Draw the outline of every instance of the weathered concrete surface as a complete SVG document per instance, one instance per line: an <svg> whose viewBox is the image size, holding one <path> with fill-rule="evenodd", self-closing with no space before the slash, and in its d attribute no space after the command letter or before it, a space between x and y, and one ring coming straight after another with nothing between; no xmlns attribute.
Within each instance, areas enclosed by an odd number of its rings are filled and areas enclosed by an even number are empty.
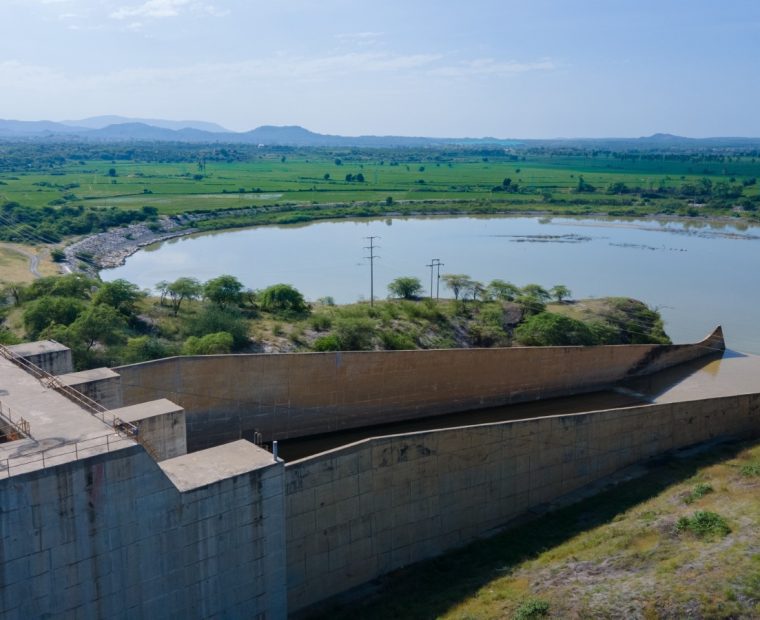
<svg viewBox="0 0 760 620"><path fill-rule="evenodd" d="M153 401L111 410L111 414L123 421L128 422L137 427L140 442L147 447L154 458L159 461L185 455L187 451L185 415L183 409L167 399L159 399Z"/></svg>
<svg viewBox="0 0 760 620"><path fill-rule="evenodd" d="M186 410L189 450L204 448L261 432L266 440L281 439L551 397L591 391L609 385L625 377L640 375L724 349L721 329L696 345L633 345L585 347L544 347L419 351L351 352L260 355L226 355L170 358L118 368L127 405L165 396Z"/></svg>
<svg viewBox="0 0 760 620"><path fill-rule="evenodd" d="M440 554L501 527L530 510L578 490L625 467L676 448L688 446L720 436L756 436L760 434L760 393L669 403L407 434L366 440L286 465L286 485L288 604L291 613L398 568Z"/></svg>
<svg viewBox="0 0 760 620"><path fill-rule="evenodd" d="M95 454L126 448L134 445L133 441L117 435L111 426L100 418L85 411L76 404L53 389L44 386L35 378L6 359L0 357L0 401L4 415L9 415L17 422L21 417L29 423L31 437L7 443L0 444L0 477L67 462Z"/></svg>
<svg viewBox="0 0 760 620"><path fill-rule="evenodd" d="M24 343L16 345L12 345L8 347L14 354L27 360L50 374L55 375L69 373L73 371L73 364L71 350L67 347L53 340L45 340L34 342Z"/></svg>
<svg viewBox="0 0 760 620"><path fill-rule="evenodd" d="M286 616L283 520L282 465L271 462L265 467L250 466L243 471L235 470L182 493L139 445L120 452L100 455L0 481L0 617L7 620L45 617L130 619L137 618L262 618L281 620ZM214 467L220 457L219 453L193 455L199 468Z"/></svg>
<svg viewBox="0 0 760 620"><path fill-rule="evenodd" d="M64 385L70 386L108 409L114 409L122 406L122 396L120 382L121 378L119 374L108 368L98 368L89 370L63 374L57 377Z"/></svg>

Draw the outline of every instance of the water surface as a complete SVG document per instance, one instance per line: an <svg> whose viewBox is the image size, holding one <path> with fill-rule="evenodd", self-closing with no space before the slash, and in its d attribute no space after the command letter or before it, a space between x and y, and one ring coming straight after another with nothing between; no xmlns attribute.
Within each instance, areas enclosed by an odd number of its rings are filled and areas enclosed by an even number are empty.
<svg viewBox="0 0 760 620"><path fill-rule="evenodd" d="M760 228L719 223L486 216L472 217L401 218L329 221L293 226L269 226L177 238L145 249L130 257L124 266L101 272L105 280L124 278L150 289L158 282L189 275L205 280L223 273L235 274L247 287L258 289L281 281L296 286L310 301L330 295L340 304L370 297L370 275L366 236L379 236L375 272L375 297L385 298L387 283L399 276L417 276L429 290L431 258L439 258L444 264L440 273L463 273L486 283L496 277L522 285L533 282L549 287L559 283L567 285L576 297L631 296L659 309L666 322L666 330L676 343L699 340L722 323L729 346L738 350L760 354L760 334L756 312L760 305L757 269L760 262ZM451 295L441 284L441 297Z"/></svg>

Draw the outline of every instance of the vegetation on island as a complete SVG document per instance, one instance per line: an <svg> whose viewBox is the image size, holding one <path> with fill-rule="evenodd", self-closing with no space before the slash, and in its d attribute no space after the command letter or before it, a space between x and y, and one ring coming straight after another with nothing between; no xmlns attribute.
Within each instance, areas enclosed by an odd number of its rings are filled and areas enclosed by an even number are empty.
<svg viewBox="0 0 760 620"><path fill-rule="evenodd" d="M666 457L650 464L640 478L628 478L604 492L558 509L488 539L382 577L369 595L314 613L311 617L338 620L361 618L365 620L435 618L450 620L605 618L760 618L760 551L756 543L760 519L760 444L722 444L700 452Z"/></svg>
<svg viewBox="0 0 760 620"><path fill-rule="evenodd" d="M399 277L389 285L389 300L338 306L328 297L310 305L295 287L279 283L261 290L248 290L232 275L222 275L203 283L189 276L157 284L158 295L153 296L124 280L105 282L79 274L39 278L30 284L13 283L2 288L2 341L9 343L25 339L52 338L71 347L77 369L103 365L111 366L176 355L218 354L236 352L268 352L420 349L470 347L575 345L642 343L669 343L659 314L640 302L623 297L568 302L571 292L562 285L547 289L535 283L520 287L500 279L484 284L462 274L444 274L441 278L456 298L437 300L418 297L423 287L416 277Z"/></svg>

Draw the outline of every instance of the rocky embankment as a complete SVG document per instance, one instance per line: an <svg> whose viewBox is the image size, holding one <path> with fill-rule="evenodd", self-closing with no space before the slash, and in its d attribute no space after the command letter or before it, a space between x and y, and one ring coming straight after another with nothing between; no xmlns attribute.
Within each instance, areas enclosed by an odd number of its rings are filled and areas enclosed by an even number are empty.
<svg viewBox="0 0 760 620"><path fill-rule="evenodd" d="M66 258L63 264L68 271L95 274L101 269L119 266L131 255L143 247L164 240L193 233L197 231L192 225L193 220L187 216L161 217L155 222L133 224L86 237L64 248Z"/></svg>

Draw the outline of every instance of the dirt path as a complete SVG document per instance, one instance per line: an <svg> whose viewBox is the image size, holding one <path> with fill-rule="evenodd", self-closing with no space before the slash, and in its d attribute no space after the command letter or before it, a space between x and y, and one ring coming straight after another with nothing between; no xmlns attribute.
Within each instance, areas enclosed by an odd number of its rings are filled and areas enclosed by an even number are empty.
<svg viewBox="0 0 760 620"><path fill-rule="evenodd" d="M0 246L3 250L22 256L28 260L28 270L35 279L43 277L39 271L40 261L39 256L33 252L25 249L16 244L1 243Z"/></svg>

